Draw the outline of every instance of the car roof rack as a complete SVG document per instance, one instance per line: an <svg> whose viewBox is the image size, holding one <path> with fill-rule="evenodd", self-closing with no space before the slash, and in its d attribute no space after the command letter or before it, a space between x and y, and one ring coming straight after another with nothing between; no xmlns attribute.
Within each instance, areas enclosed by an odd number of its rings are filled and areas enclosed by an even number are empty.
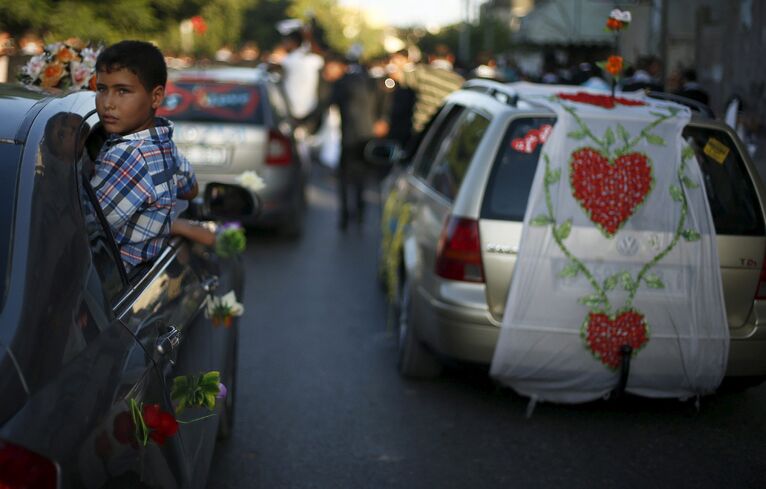
<svg viewBox="0 0 766 489"><path fill-rule="evenodd" d="M503 83L492 80L482 79L473 79L466 81L463 85L461 89L475 91L487 94L495 98L501 102L516 107L518 100L518 95L516 91Z"/></svg>
<svg viewBox="0 0 766 489"><path fill-rule="evenodd" d="M698 101L674 94L663 92L647 90L646 95L651 98L678 103L687 107L693 111L711 119L715 119L715 115L710 107Z"/></svg>

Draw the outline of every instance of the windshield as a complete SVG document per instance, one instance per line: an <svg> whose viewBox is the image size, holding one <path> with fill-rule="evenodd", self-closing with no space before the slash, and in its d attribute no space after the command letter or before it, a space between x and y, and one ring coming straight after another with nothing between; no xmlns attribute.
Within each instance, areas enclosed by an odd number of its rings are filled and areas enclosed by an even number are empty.
<svg viewBox="0 0 766 489"><path fill-rule="evenodd" d="M4 304L10 276L10 258L17 179L20 155L22 146L10 144L0 144L0 311Z"/></svg>
<svg viewBox="0 0 766 489"><path fill-rule="evenodd" d="M168 82L165 97L163 104L158 111L158 115L177 121L208 122L234 122L256 124L263 124L263 113L260 94L257 86L228 83L220 83L212 81L180 81Z"/></svg>

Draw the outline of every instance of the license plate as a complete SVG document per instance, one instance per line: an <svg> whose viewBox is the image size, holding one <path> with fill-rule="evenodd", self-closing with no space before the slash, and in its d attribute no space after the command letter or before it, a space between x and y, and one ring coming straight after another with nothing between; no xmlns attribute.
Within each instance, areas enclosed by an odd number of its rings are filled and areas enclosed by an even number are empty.
<svg viewBox="0 0 766 489"><path fill-rule="evenodd" d="M222 166L227 164L228 160L228 148L221 146L190 145L188 146L179 146L180 152L189 160L192 165Z"/></svg>

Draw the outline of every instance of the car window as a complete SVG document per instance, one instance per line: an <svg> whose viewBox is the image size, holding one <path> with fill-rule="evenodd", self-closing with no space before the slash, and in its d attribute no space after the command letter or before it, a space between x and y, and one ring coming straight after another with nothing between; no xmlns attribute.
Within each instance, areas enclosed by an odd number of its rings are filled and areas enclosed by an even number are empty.
<svg viewBox="0 0 766 489"><path fill-rule="evenodd" d="M125 284L123 280L124 268L120 257L116 252L116 246L103 216L97 209L99 205L94 191L89 182L90 177L89 172L94 165L87 150L83 152L78 164L78 169L80 177L80 196L81 206L84 216L94 266L102 284L106 298L110 303L114 304L124 289Z"/></svg>
<svg viewBox="0 0 766 489"><path fill-rule="evenodd" d="M683 135L694 150L704 177L706 191L717 234L729 235L760 236L764 234L764 223L758 198L745 164L735 144L727 133L720 130L689 125L684 130Z"/></svg>
<svg viewBox="0 0 766 489"><path fill-rule="evenodd" d="M257 86L231 83L220 83L212 81L177 80L173 82L168 82L164 101L157 114L175 121L210 122L233 122L257 124L263 124L264 120L261 93Z"/></svg>
<svg viewBox="0 0 766 489"><path fill-rule="evenodd" d="M539 136L542 132L547 133L555 122L555 118L520 118L512 121L506 132L495 160L483 201L481 214L482 218L491 219L523 221L524 216L542 145Z"/></svg>
<svg viewBox="0 0 766 489"><path fill-rule="evenodd" d="M445 142L445 137L464 110L463 106L444 106L434 117L426 130L427 132L424 137L425 145L418 156L414 169L414 174L421 178L426 179L440 149Z"/></svg>
<svg viewBox="0 0 766 489"><path fill-rule="evenodd" d="M13 217L16 197L17 175L22 146L13 144L0 144L0 192L0 311L4 303L7 290L10 272L10 255L12 235Z"/></svg>
<svg viewBox="0 0 766 489"><path fill-rule="evenodd" d="M457 124L447 139L446 145L436 158L437 162L433 167L428 179L429 185L437 191L449 199L453 199L456 195L475 152L490 123L488 119L471 110Z"/></svg>

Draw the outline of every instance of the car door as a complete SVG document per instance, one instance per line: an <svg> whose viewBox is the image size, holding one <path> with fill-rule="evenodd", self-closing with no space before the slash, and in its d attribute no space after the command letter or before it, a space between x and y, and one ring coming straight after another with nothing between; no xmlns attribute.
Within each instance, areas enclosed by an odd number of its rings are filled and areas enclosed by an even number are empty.
<svg viewBox="0 0 766 489"><path fill-rule="evenodd" d="M439 217L433 214L433 192L428 183L428 178L432 168L448 142L448 136L455 125L465 110L463 106L452 104L447 104L436 114L425 130L426 131L413 159L412 167L406 178L406 185L400 198L401 204L409 205L411 225L405 240L417 244L416 248L419 252L434 232L434 226L440 228L441 222L435 224L434 220L438 221ZM414 268L422 271L427 264L420 262L424 257L420 253L412 258L418 262ZM439 234L437 229L436 234L437 241ZM411 278L419 280L420 276Z"/></svg>
<svg viewBox="0 0 766 489"><path fill-rule="evenodd" d="M193 361L184 361L184 372L175 367L190 337L204 329L195 326L200 320L200 313L206 296L205 281L214 282L213 274L204 272L202 267L193 265L197 259L192 253L188 244L177 238L171 242L152 263L139 266L127 274L119 255L115 243L96 201L87 179L83 178L83 193L92 216L93 226L97 231L91 239L93 246L110 252L111 260L102 259L102 278L109 293L108 299L114 319L133 336L144 352L140 362L144 370L142 376L134 375L137 381L121 401L128 407L132 401L145 405L156 404L167 413L174 413L170 393L174 376L201 373L203 362L193 362L195 358L220 361L222 354L213 354L209 344L192 343L197 350L185 356ZM177 435L169 437L162 444L152 441L145 448L166 462L154 464L158 478L173 479L176 487L194 487L194 447L199 446L201 437L210 443L210 437L203 434L215 428L215 419L199 422L208 429L201 429L197 426L181 424ZM103 138L97 125L90 135L89 147L98 148L98 141ZM92 166L93 153L84 152L81 165L85 168ZM120 277L119 287L116 278Z"/></svg>

